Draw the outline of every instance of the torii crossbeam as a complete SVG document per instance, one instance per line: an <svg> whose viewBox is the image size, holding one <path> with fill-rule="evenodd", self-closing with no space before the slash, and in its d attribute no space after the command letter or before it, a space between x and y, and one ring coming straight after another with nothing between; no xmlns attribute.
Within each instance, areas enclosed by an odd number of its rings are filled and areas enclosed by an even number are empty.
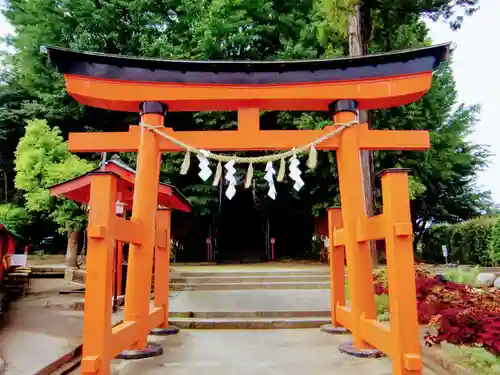
<svg viewBox="0 0 500 375"><path fill-rule="evenodd" d="M407 104L418 100L431 87L432 73L448 55L449 43L425 48L352 58L299 61L173 61L79 52L48 47L50 59L64 75L68 92L82 104L112 110L140 112L141 121L192 147L215 151L286 150L302 146L332 131L331 126L320 130L259 130L259 115L262 110L332 111L334 126L355 120L358 109L385 108ZM336 150L342 209L342 229L334 212L330 211L330 232L336 231L335 242L331 244L332 326L348 328L353 334L352 352L376 348L391 357L394 374L416 375L422 372L413 262L412 232L408 196L408 170L388 170L382 176L384 214L368 218L365 210L360 150L424 150L430 146L428 133L424 131L369 130L366 123L345 128L341 133L318 144L318 150ZM162 353L147 343L147 335L153 327L168 327L168 304L158 305L150 312L149 297L154 244L162 251L168 251L168 244L155 234L155 215L160 156L162 152L184 151L181 147L150 130L132 125L128 132L69 134L69 149L75 152L138 152L137 178L132 217L129 223L121 223L128 233L141 233L131 239L124 323L112 329L110 321L111 269L112 240L120 229L113 217L116 187L112 180L101 179L92 186L91 199L96 201L100 211L89 215L88 270L96 276L88 281L86 296L82 374L109 375L111 359L126 349L133 349L134 358ZM207 110L238 110L238 129L234 131L196 131L176 132L163 126L168 111L202 111ZM386 240L390 296L390 326L377 322L368 241L382 238ZM347 307L344 291L344 247L347 261L350 302ZM106 256L105 262L91 262L94 257ZM157 273L167 264L155 264Z"/></svg>

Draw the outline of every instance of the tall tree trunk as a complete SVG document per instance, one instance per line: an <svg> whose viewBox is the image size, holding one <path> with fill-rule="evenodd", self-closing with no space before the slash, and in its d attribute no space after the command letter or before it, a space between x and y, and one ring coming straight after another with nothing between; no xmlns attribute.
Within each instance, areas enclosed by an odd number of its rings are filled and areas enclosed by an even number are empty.
<svg viewBox="0 0 500 375"><path fill-rule="evenodd" d="M349 15L348 22L349 52L349 56L358 56L367 54L368 50L368 43L371 33L371 28L370 9L362 3L354 6L354 11ZM374 177L374 172L373 155L371 151L361 151L361 162L363 173L363 185L365 200L366 211L368 216L373 216L375 212ZM378 265L378 253L375 241L370 241L370 248L372 255L373 266ZM359 111L359 119L360 123L367 123L370 128L370 120L368 111Z"/></svg>
<svg viewBox="0 0 500 375"><path fill-rule="evenodd" d="M8 202L8 185L7 174L4 170L3 174L4 180L4 201L7 202Z"/></svg>
<svg viewBox="0 0 500 375"><path fill-rule="evenodd" d="M70 268L78 268L77 258L78 252L78 243L80 234L80 230L75 230L68 232L67 239L68 239L67 244L66 257L65 255L66 261L66 266Z"/></svg>

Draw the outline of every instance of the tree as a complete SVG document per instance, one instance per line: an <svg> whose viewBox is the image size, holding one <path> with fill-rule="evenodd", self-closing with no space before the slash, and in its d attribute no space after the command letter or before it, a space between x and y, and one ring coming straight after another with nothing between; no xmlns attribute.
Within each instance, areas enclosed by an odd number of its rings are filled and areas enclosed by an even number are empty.
<svg viewBox="0 0 500 375"><path fill-rule="evenodd" d="M354 6L361 6L364 17L361 23L363 41L369 53L424 46L430 43L422 17L447 20L451 27L458 27L463 18L458 11L460 7L465 15L473 13L479 2L475 0L435 0L397 1L371 0L360 3L349 0L318 0L282 1L258 0L160 0L57 1L41 0L34 2L10 0L4 13L17 31L11 42L16 52L11 58L11 85L14 81L26 92L30 92L30 100L20 101L22 118L45 118L50 126L58 126L63 136L72 130L94 129L99 130L126 129L127 124L138 121L134 116L79 106L66 93L62 77L53 71L39 45L53 45L83 50L153 57L196 59L299 59L343 56L349 54L348 19L353 13ZM464 220L481 210L485 194L474 190L474 167L484 164L487 155L483 148L468 144L463 153L462 167L456 168L450 155L469 130L477 108L465 106L456 115L450 110L457 100L448 98L454 87L452 79L447 86L440 84L441 75L448 74L446 68L434 78L435 86L422 100L409 106L373 112L371 123L374 128L428 129L432 131L433 146L440 146L439 152L432 150L426 153L374 153L376 169L398 165L413 167L412 186L419 187L412 206L417 232L426 228L425 222L437 222L441 220ZM309 207L310 212L317 215L339 200L335 153L320 153L318 166L314 172L305 174L306 188L297 193L287 187L279 190L279 197L286 196L292 204ZM204 215L212 213L218 199L217 190L206 184L201 184L196 175L178 176L182 155L164 156L163 179L183 189L197 204L197 213ZM327 112L297 113L272 111L261 114L262 129L285 128L321 128L332 120ZM180 130L231 128L235 126L235 113L170 113L167 119L168 125ZM266 185L256 184L256 198L265 201ZM465 185L442 179L446 173L469 182ZM451 126L452 118L461 119L463 132L458 126ZM447 145L445 137L453 138L457 142ZM441 215L444 206L447 214Z"/></svg>
<svg viewBox="0 0 500 375"><path fill-rule="evenodd" d="M424 152L413 153L405 152L376 152L377 166L381 169L396 165L412 169L415 180L424 185L426 190L412 201L412 216L415 232L415 244L420 241L425 231L434 223L454 223L483 214L488 206L492 206L489 193L477 189L475 182L477 173L486 167L490 154L486 146L473 144L466 137L472 132L479 110L478 106L467 106L457 103L457 92L450 67L445 65L434 75L433 86L427 95L420 101L406 106L373 112L375 126L392 129L423 129L431 131L431 148Z"/></svg>
<svg viewBox="0 0 500 375"><path fill-rule="evenodd" d="M15 191L13 182L15 174L14 167L14 154L17 143L23 132L24 115L22 109L23 103L30 98L23 90L14 84L4 84L0 85L0 172L0 179L4 179L0 189L1 193L0 198L5 202L15 199Z"/></svg>
<svg viewBox="0 0 500 375"><path fill-rule="evenodd" d="M34 120L27 123L25 135L20 140L15 153L15 164L17 173L15 179L16 188L23 191L27 210L35 213L45 213L59 225L59 230L68 235L68 243L66 255L66 259L68 267L77 267L76 257L77 257L79 235L86 220L86 212L77 204L69 200L51 197L48 188L52 185L65 181L90 171L93 167L92 163L81 159L68 151L66 143L60 134L60 130L56 127L51 129L45 120Z"/></svg>
<svg viewBox="0 0 500 375"><path fill-rule="evenodd" d="M7 229L23 237L24 228L32 221L32 218L28 211L23 207L18 206L11 204L0 204L0 223L4 225Z"/></svg>
<svg viewBox="0 0 500 375"><path fill-rule="evenodd" d="M374 26L377 20L375 14L384 15L384 30L393 30L403 24L419 22L418 19L423 15L428 14L435 19L443 18L449 21L452 28L459 28L464 16L454 17L456 6L465 7L466 14L472 14L476 9L477 0L467 1L444 1L440 0L436 1L427 0L410 2L402 1L366 0L339 0L331 1L320 0L320 6L321 10L333 24L333 29L338 34L347 36L348 42L349 56L356 56L368 54ZM373 152L367 150L361 152L361 164L363 172L363 183L367 216L374 216L376 204L375 198ZM359 111L359 121L371 127L370 115L368 111ZM371 242L372 261L376 267L378 261L377 249L374 242ZM390 40L394 39L392 35L385 38ZM332 14L337 18L335 23ZM323 27L327 26L323 23Z"/></svg>

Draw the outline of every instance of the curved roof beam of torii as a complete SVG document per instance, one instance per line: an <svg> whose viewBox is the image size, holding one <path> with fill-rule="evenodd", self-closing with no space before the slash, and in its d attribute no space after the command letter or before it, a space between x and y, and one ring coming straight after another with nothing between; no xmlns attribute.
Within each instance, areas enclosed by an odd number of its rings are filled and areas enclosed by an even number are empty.
<svg viewBox="0 0 500 375"><path fill-rule="evenodd" d="M67 49L48 47L47 51L52 62L65 77L68 92L82 104L113 110L137 112L141 101L159 101L167 103L170 111L234 110L251 107L267 110L326 110L331 102L340 99L357 100L359 109L372 109L403 105L417 100L430 88L432 73L448 56L450 43L421 48L380 54L330 59L287 61L195 61L150 59L126 56L74 51Z"/></svg>

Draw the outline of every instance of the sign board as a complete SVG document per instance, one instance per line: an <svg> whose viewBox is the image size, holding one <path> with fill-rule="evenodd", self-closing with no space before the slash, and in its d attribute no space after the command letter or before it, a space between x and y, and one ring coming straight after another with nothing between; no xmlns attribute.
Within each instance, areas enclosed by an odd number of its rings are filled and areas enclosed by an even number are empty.
<svg viewBox="0 0 500 375"><path fill-rule="evenodd" d="M11 266L26 266L27 262L27 255L25 254L13 254L11 258Z"/></svg>
<svg viewBox="0 0 500 375"><path fill-rule="evenodd" d="M442 253L445 258L449 257L448 256L448 249L446 245L443 245L442 248Z"/></svg>

